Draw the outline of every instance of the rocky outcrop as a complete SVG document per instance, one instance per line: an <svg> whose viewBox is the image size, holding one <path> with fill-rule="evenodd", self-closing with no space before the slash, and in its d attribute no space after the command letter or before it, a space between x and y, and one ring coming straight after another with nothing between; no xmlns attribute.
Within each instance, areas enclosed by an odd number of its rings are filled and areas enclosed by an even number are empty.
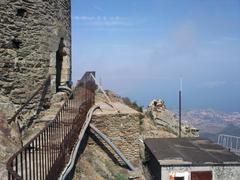
<svg viewBox="0 0 240 180"><path fill-rule="evenodd" d="M155 99L151 101L148 107L148 109L152 109L150 110L161 112L166 110L166 106L164 101L160 99Z"/></svg>
<svg viewBox="0 0 240 180"><path fill-rule="evenodd" d="M145 113L153 122L156 126L160 126L173 134L178 135L179 127L179 121L176 116L173 112L168 110L163 100L157 99L156 100L152 100L148 107L145 111ZM199 134L198 129L197 129L191 125L185 122L182 122L182 135L188 137L199 136Z"/></svg>
<svg viewBox="0 0 240 180"><path fill-rule="evenodd" d="M2 96L0 95L1 96L0 99L0 109L1 113L5 115L6 120L12 118L16 111L16 106L11 102L9 97Z"/></svg>
<svg viewBox="0 0 240 180"><path fill-rule="evenodd" d="M7 176L6 167L6 163L9 157L15 153L21 146L22 145L21 140L21 139L18 127L15 123L12 123L12 125L9 125L7 124L5 115L1 112L0 113L0 175L1 179L5 179Z"/></svg>

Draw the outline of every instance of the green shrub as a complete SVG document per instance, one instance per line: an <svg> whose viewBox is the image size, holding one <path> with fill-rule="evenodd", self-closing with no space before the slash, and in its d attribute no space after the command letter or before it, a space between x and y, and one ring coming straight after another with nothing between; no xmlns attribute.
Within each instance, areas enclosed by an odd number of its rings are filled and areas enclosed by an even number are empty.
<svg viewBox="0 0 240 180"><path fill-rule="evenodd" d="M115 180L127 180L128 178L126 175L119 173L115 175Z"/></svg>
<svg viewBox="0 0 240 180"><path fill-rule="evenodd" d="M130 107L136 110L136 111L143 112L143 107L138 105L136 101L132 102L128 97L124 97L122 98L124 103Z"/></svg>

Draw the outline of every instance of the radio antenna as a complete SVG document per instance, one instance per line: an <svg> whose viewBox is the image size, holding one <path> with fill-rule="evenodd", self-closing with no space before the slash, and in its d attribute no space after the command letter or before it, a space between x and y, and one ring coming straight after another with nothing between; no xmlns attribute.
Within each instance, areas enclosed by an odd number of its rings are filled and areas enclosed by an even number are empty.
<svg viewBox="0 0 240 180"><path fill-rule="evenodd" d="M182 114L182 89L183 83L182 85L183 80L181 76L180 78L180 82L179 97L179 138L181 138L181 133L182 129L181 128Z"/></svg>

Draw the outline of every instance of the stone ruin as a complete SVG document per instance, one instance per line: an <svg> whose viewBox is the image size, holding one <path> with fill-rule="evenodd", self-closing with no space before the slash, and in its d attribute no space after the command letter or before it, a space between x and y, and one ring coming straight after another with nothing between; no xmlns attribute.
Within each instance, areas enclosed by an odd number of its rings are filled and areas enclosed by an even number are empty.
<svg viewBox="0 0 240 180"><path fill-rule="evenodd" d="M155 99L151 101L148 107L149 108L150 108L159 112L166 110L166 106L164 101L160 99Z"/></svg>
<svg viewBox="0 0 240 180"><path fill-rule="evenodd" d="M36 114L39 112L44 112L49 109L53 101L60 99L58 91L60 86L71 86L71 0L0 0L0 91L0 177L4 178L7 175L5 161L22 146L23 133L30 129L31 122L36 120ZM21 114L10 124L6 121L13 117L16 112L29 98L43 84L45 85L44 90L38 93L28 104L23 110ZM50 78L50 83L44 83L49 76Z"/></svg>
<svg viewBox="0 0 240 180"><path fill-rule="evenodd" d="M47 98L44 98L44 103L41 108L38 102L42 101L44 94L40 94L34 98L26 108L29 112L26 111L21 123L24 128L29 124L24 120L33 118L35 112L31 111L33 109L45 109L49 108L52 97L55 93L59 91L59 86L71 86L71 15L71 4L70 0L10 0L0 0L0 33L1 35L0 42L0 111L5 115L7 119L11 118L19 107L26 102L26 101L33 93L47 78L50 74L51 80L47 94Z"/></svg>

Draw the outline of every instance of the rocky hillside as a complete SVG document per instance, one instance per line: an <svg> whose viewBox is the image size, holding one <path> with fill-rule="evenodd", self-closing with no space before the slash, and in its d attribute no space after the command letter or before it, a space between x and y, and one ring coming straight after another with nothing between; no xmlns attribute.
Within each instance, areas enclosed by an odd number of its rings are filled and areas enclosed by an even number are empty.
<svg viewBox="0 0 240 180"><path fill-rule="evenodd" d="M155 99L150 103L148 107L145 111L145 115L149 117L156 125L164 128L168 131L176 135L178 135L179 131L179 120L174 112L171 111L166 108L165 102L159 99ZM182 131L181 133L183 137L188 137L199 136L199 134L198 130L189 123L187 122L182 122L181 126Z"/></svg>
<svg viewBox="0 0 240 180"><path fill-rule="evenodd" d="M41 130L45 127L46 124L56 116L56 114L61 106L65 101L67 97L67 93L58 92L60 93L55 94L51 100L51 107L45 110L46 111L41 111L40 113L28 127L23 131L21 131L20 125L19 121L15 122L15 121L10 124L8 124L7 119L12 117L15 112L13 111L12 113L12 105L5 103L4 106L1 106L0 113L0 179L3 180L7 179L6 163L9 158L15 153L34 136ZM32 113L31 109L30 108L30 113Z"/></svg>
<svg viewBox="0 0 240 180"><path fill-rule="evenodd" d="M146 179L148 173L146 171L144 165L144 146L143 141L145 138L158 137L177 137L178 122L175 116L175 114L168 110L164 102L160 100L156 100L150 103L149 107L147 109L143 109L134 102L127 98L123 98L111 91L106 91L113 104L108 102L102 93L97 92L96 99L96 104L100 106L101 110L95 112L92 122L101 132L105 134L136 168L136 171L129 171L121 159L113 152L109 146L90 130L88 138L86 141L86 147L81 155L76 167L74 175L74 179L86 180L105 179L115 180L116 179L120 180L129 179ZM190 131L193 127L183 123L183 127L189 127L189 131L187 133L188 128L184 128L184 136L198 136Z"/></svg>
<svg viewBox="0 0 240 180"><path fill-rule="evenodd" d="M200 129L200 136L206 137L211 139L214 141L218 140L217 139L218 134L227 134L231 135L240 136L240 113L238 112L228 113L224 112L216 111L212 109L207 109L205 110L193 110L183 113L183 115L184 119L188 122L192 124L196 127Z"/></svg>

